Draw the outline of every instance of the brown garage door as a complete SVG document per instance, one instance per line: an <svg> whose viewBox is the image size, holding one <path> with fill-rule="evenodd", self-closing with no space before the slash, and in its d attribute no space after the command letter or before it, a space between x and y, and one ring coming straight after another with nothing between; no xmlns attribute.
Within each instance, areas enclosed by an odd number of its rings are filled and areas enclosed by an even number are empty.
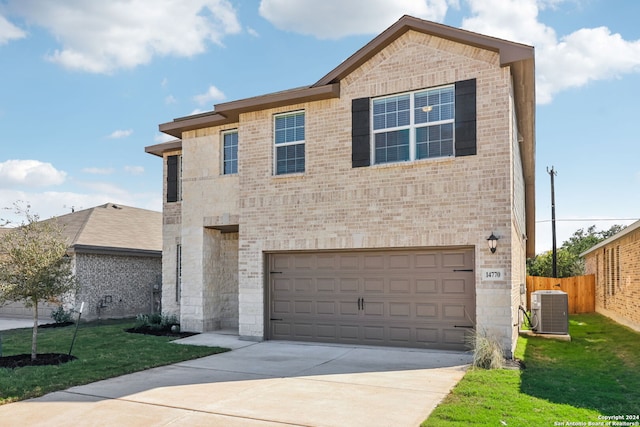
<svg viewBox="0 0 640 427"><path fill-rule="evenodd" d="M370 251L364 252L282 253L269 255L269 338L274 339L312 341L460 350L465 349L465 336L473 327L475 320L474 249L459 249Z"/></svg>

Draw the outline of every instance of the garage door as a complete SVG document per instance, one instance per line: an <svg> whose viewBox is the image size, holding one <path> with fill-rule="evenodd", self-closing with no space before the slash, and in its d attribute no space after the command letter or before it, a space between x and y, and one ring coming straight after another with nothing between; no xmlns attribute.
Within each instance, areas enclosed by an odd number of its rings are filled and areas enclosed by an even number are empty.
<svg viewBox="0 0 640 427"><path fill-rule="evenodd" d="M367 251L363 252L282 253L269 255L269 338L276 339L460 350L466 349L465 337L473 327L475 319L474 249L465 249Z"/></svg>

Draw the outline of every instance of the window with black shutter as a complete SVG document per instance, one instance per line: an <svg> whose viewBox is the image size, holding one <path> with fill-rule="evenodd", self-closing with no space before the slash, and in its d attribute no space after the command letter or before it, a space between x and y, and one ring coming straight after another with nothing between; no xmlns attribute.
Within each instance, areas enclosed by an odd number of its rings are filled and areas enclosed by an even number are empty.
<svg viewBox="0 0 640 427"><path fill-rule="evenodd" d="M180 200L180 183L181 155L172 155L167 157L167 187L166 202L176 202Z"/></svg>
<svg viewBox="0 0 640 427"><path fill-rule="evenodd" d="M432 158L476 155L476 80L472 79L444 86L374 98L361 98L352 100L352 167L361 167L376 164L401 162Z"/></svg>

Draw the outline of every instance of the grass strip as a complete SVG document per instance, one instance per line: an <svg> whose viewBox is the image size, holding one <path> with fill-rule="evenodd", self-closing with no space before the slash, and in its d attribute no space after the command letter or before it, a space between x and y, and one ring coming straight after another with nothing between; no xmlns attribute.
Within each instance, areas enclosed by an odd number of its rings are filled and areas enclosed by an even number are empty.
<svg viewBox="0 0 640 427"><path fill-rule="evenodd" d="M135 326L132 320L118 321L81 322L72 354L78 358L74 361L56 366L32 366L15 369L0 369L0 404L36 397L50 392L151 368L228 351L222 348L171 344L175 338L128 333L123 330ZM68 353L75 327L38 329L38 353ZM31 328L1 331L3 356L26 353L30 353L31 339Z"/></svg>
<svg viewBox="0 0 640 427"><path fill-rule="evenodd" d="M474 425L481 426L535 426L572 425L607 422L598 417L607 416L640 416L640 334L598 314L570 315L570 333L572 340L567 342L537 337L519 337L515 356L527 366L524 370L494 370L470 369L462 380L422 424L422 427Z"/></svg>

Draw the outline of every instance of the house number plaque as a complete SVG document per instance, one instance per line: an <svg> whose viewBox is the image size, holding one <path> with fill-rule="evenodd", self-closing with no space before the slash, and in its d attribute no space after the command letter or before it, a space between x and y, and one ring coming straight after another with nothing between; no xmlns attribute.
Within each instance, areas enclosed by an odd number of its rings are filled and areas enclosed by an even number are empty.
<svg viewBox="0 0 640 427"><path fill-rule="evenodd" d="M505 280L505 273L503 268L495 268L491 269L481 269L482 280L485 281L498 281Z"/></svg>

